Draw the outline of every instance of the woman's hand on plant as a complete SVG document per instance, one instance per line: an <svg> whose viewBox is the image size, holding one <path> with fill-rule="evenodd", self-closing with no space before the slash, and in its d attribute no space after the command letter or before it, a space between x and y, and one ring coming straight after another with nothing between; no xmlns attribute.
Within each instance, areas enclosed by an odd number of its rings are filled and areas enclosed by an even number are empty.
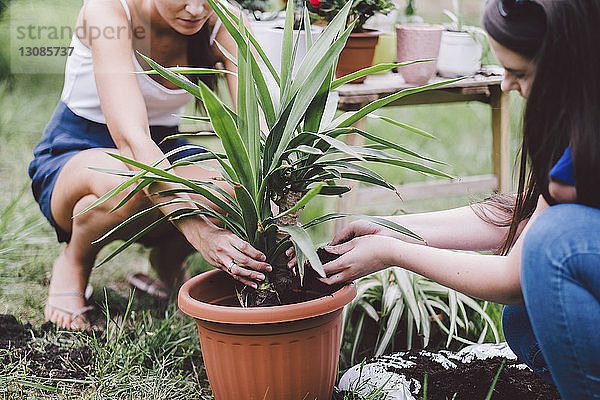
<svg viewBox="0 0 600 400"><path fill-rule="evenodd" d="M325 246L325 250L330 253L341 255L337 259L323 265L327 278L318 278L323 282L330 285L349 282L382 269L392 266L391 259L392 249L399 244L398 240L388 236L372 235L368 235L355 238L349 241L333 246Z"/></svg>
<svg viewBox="0 0 600 400"><path fill-rule="evenodd" d="M335 234L330 244L332 246L338 245L342 243L347 242L352 239L355 238L368 235L380 235L385 234L384 231L392 232L383 227L382 226L372 222L364 220L357 220L352 222L340 231Z"/></svg>
<svg viewBox="0 0 600 400"><path fill-rule="evenodd" d="M258 283L265 279L264 272L268 272L272 271L272 267L265 262L266 256L248 243L229 231L218 227L209 221L206 228L200 235L191 236L197 240L190 240L192 244L202 255L208 263L228 273L235 279L251 287L256 288ZM186 235L189 240L190 236Z"/></svg>

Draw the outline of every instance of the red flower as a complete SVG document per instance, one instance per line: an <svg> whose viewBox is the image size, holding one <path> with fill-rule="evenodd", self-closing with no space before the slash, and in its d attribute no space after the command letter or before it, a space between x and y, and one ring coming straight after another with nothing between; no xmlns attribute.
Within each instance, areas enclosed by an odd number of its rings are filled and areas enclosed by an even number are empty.
<svg viewBox="0 0 600 400"><path fill-rule="evenodd" d="M311 5L315 8L319 8L321 4L320 0L309 0Z"/></svg>

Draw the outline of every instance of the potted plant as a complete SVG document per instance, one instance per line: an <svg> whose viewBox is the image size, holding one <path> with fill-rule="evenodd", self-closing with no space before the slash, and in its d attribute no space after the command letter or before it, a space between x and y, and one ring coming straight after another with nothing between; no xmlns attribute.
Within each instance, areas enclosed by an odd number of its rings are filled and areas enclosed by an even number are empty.
<svg viewBox="0 0 600 400"><path fill-rule="evenodd" d="M264 253L274 269L257 289L236 286L230 276L221 271L211 271L193 278L183 285L179 294L179 305L182 311L194 317L198 326L206 371L216 399L272 399L331 398L339 355L342 307L353 299L356 291L353 285L329 289L308 278L312 274L324 275L321 262L307 232L308 227L347 215L336 213L324 215L303 225L298 225L297 212L317 196L339 196L351 190L339 183L341 179L361 181L393 189L382 177L361 165L361 161L384 163L438 176L448 176L421 163L407 160L396 153L426 158L403 147L351 126L357 121L382 106L407 95L443 85L439 83L398 92L376 101L355 112L344 114L336 118L325 107L331 91L351 80L397 64L369 68L334 80L336 61L356 22L345 28L352 3L347 3L314 43L307 39L307 55L293 78L289 72L294 61L293 8L290 1L287 8L280 76L255 39L238 17L217 0L207 0L237 43L238 88L237 113L229 108L201 81L196 85L182 74L223 72L217 70L177 67L168 69L146 58L155 71L201 100L225 151L221 153L208 149L203 153L184 158L169 168L161 169L115 154L111 156L140 169L136 171L106 171L130 178L89 207L93 207L131 187L129 198L156 180L178 183L183 186L168 193L197 193L218 205L225 213L219 214L200 201L194 201L197 208L166 215L162 219L199 215L210 216ZM216 167L233 188L235 196L221 190L211 181L186 180L171 173L173 166L192 164L204 165L206 160L216 160ZM375 144L362 147L348 145L339 139L349 134L363 135ZM299 264L295 275L286 267L285 249L293 247ZM279 87L280 101L274 101L265 82L265 73L269 73ZM102 262L111 259L152 227L154 222L123 244ZM364 216L376 222L417 238L413 233L386 220ZM144 210L125 221L98 240L104 240L116 230L144 215ZM259 123L259 107L265 117L268 133L262 132ZM264 62L267 72L260 70L256 56ZM243 305L258 305L264 307L246 308L234 305L238 301ZM391 124L404 125L387 118ZM306 8L303 20L309 20Z"/></svg>
<svg viewBox="0 0 600 400"><path fill-rule="evenodd" d="M405 82L419 85L427 83L435 73L436 65L435 60L438 56L442 27L438 25L425 24L422 17L416 15L415 0L407 0L403 15L401 15L396 26L396 62L402 62L416 60L429 60L425 62L416 64L406 68L399 70Z"/></svg>
<svg viewBox="0 0 600 400"><path fill-rule="evenodd" d="M367 20L377 14L387 15L395 6L392 0L357 0L353 1L341 0L306 0L306 4L309 11L323 20L328 22L332 20L348 2L352 3L348 23L354 23L353 31L348 40L344 49L341 54L336 71L338 77L347 75L372 65L376 45L382 32L372 29L368 29L364 27ZM351 82L352 83L361 83L366 79L366 75Z"/></svg>
<svg viewBox="0 0 600 400"><path fill-rule="evenodd" d="M450 23L445 24L445 30L442 35L437 67L438 72L441 76L450 77L466 76L474 74L481 69L482 49L488 48L486 34L481 28L464 24L463 0L453 0L453 12L448 10L444 10L444 14L450 19Z"/></svg>
<svg viewBox="0 0 600 400"><path fill-rule="evenodd" d="M343 310L342 319L347 340L342 353L343 367L349 367L363 359L368 359L392 352L424 348L449 348L453 341L455 345L482 343L488 336L492 336L495 342L499 342L499 334L492 319L486 312L487 302L483 303L409 271L397 267L393 267L362 278L356 282L358 293L354 300ZM479 331L476 327L475 322L483 325Z"/></svg>
<svg viewBox="0 0 600 400"><path fill-rule="evenodd" d="M249 20L253 36L255 37L279 74L281 70L281 66L280 62L285 20L285 7L284 9L269 13L266 12L252 11L253 18ZM298 41L295 58L292 71L292 76L297 71L306 53L306 39L305 37L307 30L302 28L303 20L301 13L295 13L294 18L294 29L293 31L294 41ZM322 31L322 26L310 26L311 41L314 41ZM294 6L301 9L304 6L298 7L298 1L302 6L302 0L294 0ZM243 0L254 2L263 2L267 3L267 0Z"/></svg>
<svg viewBox="0 0 600 400"><path fill-rule="evenodd" d="M269 0L236 0L237 5L242 9L248 12L252 16L255 21L270 20L277 16L277 14L272 15L270 14L266 14L269 8Z"/></svg>
<svg viewBox="0 0 600 400"><path fill-rule="evenodd" d="M416 4L415 0L406 0L406 5L403 12L398 19L398 24L415 23L422 23L424 22L422 17L416 14Z"/></svg>
<svg viewBox="0 0 600 400"><path fill-rule="evenodd" d="M402 68L399 72L407 83L418 85L426 84L435 75L436 69L436 60L439 53L441 38L443 27L439 25L420 23L403 23L396 26L397 53L396 62L405 62L417 60L426 60L426 61Z"/></svg>

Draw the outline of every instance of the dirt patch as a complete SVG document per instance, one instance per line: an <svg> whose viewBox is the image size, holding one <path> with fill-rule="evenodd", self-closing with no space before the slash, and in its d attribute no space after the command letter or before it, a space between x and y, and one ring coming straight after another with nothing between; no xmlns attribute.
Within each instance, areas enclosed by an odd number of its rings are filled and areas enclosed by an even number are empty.
<svg viewBox="0 0 600 400"><path fill-rule="evenodd" d="M428 376L427 395L428 400L441 400L452 399L454 395L456 399L484 399L503 361L505 363L499 376L491 400L551 400L560 399L560 395L554 386L547 383L529 369L523 369L521 363L515 360L507 360L501 357L488 358L483 360L475 359L470 362L460 362L452 361L456 364L456 368L446 368L440 363L433 360L431 356L420 354L417 350L404 354L403 359L413 362L417 365L404 368L389 367L388 371L398 373L423 383L425 374Z"/></svg>
<svg viewBox="0 0 600 400"><path fill-rule="evenodd" d="M32 375L38 377L65 379L84 379L91 370L93 361L93 352L88 346L74 347L59 346L55 344L47 344L33 339L42 337L49 331L53 329L53 324L47 323L43 324L38 332L29 324L21 325L13 315L0 315L0 364L5 365L15 364L26 370L27 375Z"/></svg>

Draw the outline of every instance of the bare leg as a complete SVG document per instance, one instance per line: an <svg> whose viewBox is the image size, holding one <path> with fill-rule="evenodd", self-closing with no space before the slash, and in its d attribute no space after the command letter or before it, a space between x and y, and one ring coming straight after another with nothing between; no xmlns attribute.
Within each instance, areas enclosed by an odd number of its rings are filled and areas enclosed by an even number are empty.
<svg viewBox="0 0 600 400"><path fill-rule="evenodd" d="M143 195L137 196L123 208L113 213L108 213L125 194L118 196L114 199L77 217L72 217L84 210L105 193L122 182L122 178L90 170L90 166L125 170L126 166L98 149L84 151L76 155L65 165L58 178L53 192L51 206L54 219L60 227L71 234L71 240L54 263L49 290L50 304L60 307L53 307L47 304L45 311L45 318L63 328L82 329L86 324L85 318L78 318L71 322L71 315L59 309L80 310L86 301L80 296L53 296L53 294L69 292L84 292L96 257L101 248L108 242L93 245L92 243L110 229L134 213L151 204ZM110 240L129 236L132 231L141 226L138 224ZM159 217L158 212L149 218Z"/></svg>
<svg viewBox="0 0 600 400"><path fill-rule="evenodd" d="M78 310L84 306L84 299L79 296L60 296L52 297L52 293L67 292L84 292L97 254L104 245L115 239L129 238L132 234L163 215L160 211L150 213L101 243L92 245L93 241L97 240L109 230L135 213L151 205L150 200L141 193L135 196L116 212L108 213L124 198L125 192L84 214L73 218L107 192L123 182L124 178L91 170L90 167L123 170L128 170L124 164L105 153L117 151L113 149L89 149L79 153L68 162L59 174L53 193L51 203L52 214L57 224L64 230L72 233L72 238L54 264L49 292L53 304L65 309ZM180 273L185 257L194 250L179 232L174 233L170 223L166 223L154 229L151 236L174 238L157 248L151 257L151 262L161 278L170 286L174 286ZM78 329L85 325L83 320L71 321L71 315L53 307L47 306L45 312L46 319L57 323L60 327ZM194 166L178 168L177 173L189 178L202 179L210 179L216 173Z"/></svg>
<svg viewBox="0 0 600 400"><path fill-rule="evenodd" d="M150 253L149 259L151 266L156 272L160 280L165 286L168 291L172 292L176 291L181 284L186 280L184 268L184 264L188 255L195 251L193 247L178 233L181 237L170 241L160 246L153 247Z"/></svg>

